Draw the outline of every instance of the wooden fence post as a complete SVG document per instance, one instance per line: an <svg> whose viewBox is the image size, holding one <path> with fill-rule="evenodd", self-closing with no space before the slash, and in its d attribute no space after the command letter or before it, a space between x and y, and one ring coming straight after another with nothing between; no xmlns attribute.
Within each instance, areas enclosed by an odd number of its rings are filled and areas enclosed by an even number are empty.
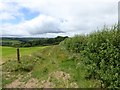
<svg viewBox="0 0 120 90"><path fill-rule="evenodd" d="M17 48L17 58L19 64L20 62L20 55L19 48Z"/></svg>

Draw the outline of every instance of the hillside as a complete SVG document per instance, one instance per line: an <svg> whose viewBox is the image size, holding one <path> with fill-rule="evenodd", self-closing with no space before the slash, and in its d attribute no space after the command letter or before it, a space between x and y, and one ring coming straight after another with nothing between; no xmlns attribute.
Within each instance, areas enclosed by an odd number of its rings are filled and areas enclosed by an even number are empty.
<svg viewBox="0 0 120 90"><path fill-rule="evenodd" d="M13 37L4 37L0 38L0 45L3 46L19 47L26 47L41 46L56 45L58 44L65 39L69 37L68 36L62 37L63 36L58 36L54 38L33 38L31 37L27 38L23 37L19 38L15 37L17 38Z"/></svg>

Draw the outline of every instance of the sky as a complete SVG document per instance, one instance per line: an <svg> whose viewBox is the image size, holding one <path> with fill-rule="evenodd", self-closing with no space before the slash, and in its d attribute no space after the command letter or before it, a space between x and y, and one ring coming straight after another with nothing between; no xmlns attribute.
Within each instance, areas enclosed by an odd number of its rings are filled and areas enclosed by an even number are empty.
<svg viewBox="0 0 120 90"><path fill-rule="evenodd" d="M120 2L119 0L118 7L118 19L120 25Z"/></svg>
<svg viewBox="0 0 120 90"><path fill-rule="evenodd" d="M73 36L77 34L89 34L89 33L99 29L103 28L104 24L105 25L109 27L112 26L118 22L118 1L120 0L0 0L0 30L1 36L8 37L47 37L66 36Z"/></svg>

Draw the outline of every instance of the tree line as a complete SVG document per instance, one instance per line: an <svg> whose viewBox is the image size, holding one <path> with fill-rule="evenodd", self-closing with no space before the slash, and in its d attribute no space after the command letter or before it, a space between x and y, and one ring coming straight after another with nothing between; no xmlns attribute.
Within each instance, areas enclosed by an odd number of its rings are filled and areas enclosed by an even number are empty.
<svg viewBox="0 0 120 90"><path fill-rule="evenodd" d="M27 47L40 46L54 45L57 45L58 44L65 39L69 37L68 36L62 37L64 36L58 36L54 38L2 38L2 43L1 41L0 45L5 46L19 47Z"/></svg>

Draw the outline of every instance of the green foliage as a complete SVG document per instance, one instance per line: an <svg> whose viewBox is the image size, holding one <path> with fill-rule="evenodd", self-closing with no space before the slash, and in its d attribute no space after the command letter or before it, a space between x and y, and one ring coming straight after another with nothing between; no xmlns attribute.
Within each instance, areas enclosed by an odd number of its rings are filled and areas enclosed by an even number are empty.
<svg viewBox="0 0 120 90"><path fill-rule="evenodd" d="M87 74L86 72L86 77L90 79L90 78L94 78L100 80L101 82L102 87L116 88L120 87L120 68L119 69L120 65L120 30L118 30L118 26L113 26L112 28L108 28L104 27L103 30L92 33L86 36L76 36L72 38L68 39L67 39L60 44L65 47L68 50L77 53L79 53L84 56L84 60L83 60L86 66Z"/></svg>
<svg viewBox="0 0 120 90"><path fill-rule="evenodd" d="M72 52L80 53L83 49L84 51L84 49L86 45L86 37L83 35L79 35L81 36L77 35L73 38L71 38L65 39L62 43L61 41L60 45L64 45L66 48L68 50Z"/></svg>
<svg viewBox="0 0 120 90"><path fill-rule="evenodd" d="M25 47L40 46L55 45L57 45L58 44L66 38L69 38L67 36L63 37L62 36L58 36L54 38L7 38L3 37L2 40L0 37L0 45L5 46L7 46L18 47L16 48L21 47Z"/></svg>

